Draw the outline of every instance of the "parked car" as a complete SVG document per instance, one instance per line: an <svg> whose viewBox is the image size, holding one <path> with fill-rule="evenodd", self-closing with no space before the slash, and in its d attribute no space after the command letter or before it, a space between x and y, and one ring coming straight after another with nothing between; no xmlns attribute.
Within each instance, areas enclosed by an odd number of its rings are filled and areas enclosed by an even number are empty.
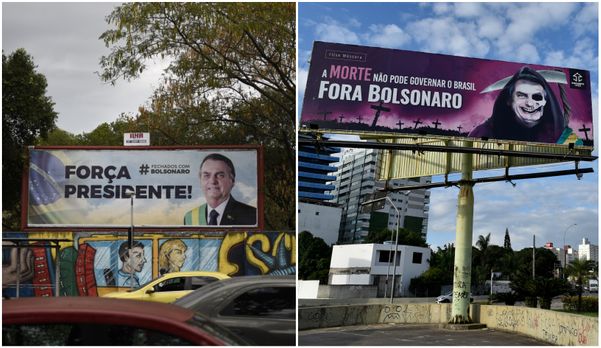
<svg viewBox="0 0 601 348"><path fill-rule="evenodd" d="M204 314L217 323L229 329L253 345L266 345L291 346L296 345L296 276L240 276L207 285L174 302L174 304Z"/></svg>
<svg viewBox="0 0 601 348"><path fill-rule="evenodd" d="M192 271L186 272L176 272L168 273L141 286L132 290L113 292L103 295L103 297L141 300L155 302L170 303L186 295L194 290L211 283L217 281L230 278L228 275L217 272Z"/></svg>
<svg viewBox="0 0 601 348"><path fill-rule="evenodd" d="M450 292L437 297L436 302L437 303L451 303L453 299L453 293L452 291ZM470 296L470 302L473 302L473 297Z"/></svg>
<svg viewBox="0 0 601 348"><path fill-rule="evenodd" d="M91 346L108 345L131 346L159 345L163 346L176 345L246 345L247 343L228 330L214 323L202 315L171 304L155 303L142 303L138 301L113 299L94 297L30 297L2 301L2 345L19 345L30 346L87 345Z"/></svg>

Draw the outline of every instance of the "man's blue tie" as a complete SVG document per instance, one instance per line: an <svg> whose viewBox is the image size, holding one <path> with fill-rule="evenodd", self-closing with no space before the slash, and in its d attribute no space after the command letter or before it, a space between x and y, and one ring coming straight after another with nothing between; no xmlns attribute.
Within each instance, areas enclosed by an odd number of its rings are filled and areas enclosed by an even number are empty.
<svg viewBox="0 0 601 348"><path fill-rule="evenodd" d="M215 210L211 210L210 214L209 215L210 219L209 220L209 225L217 225L217 218L219 215L219 213Z"/></svg>

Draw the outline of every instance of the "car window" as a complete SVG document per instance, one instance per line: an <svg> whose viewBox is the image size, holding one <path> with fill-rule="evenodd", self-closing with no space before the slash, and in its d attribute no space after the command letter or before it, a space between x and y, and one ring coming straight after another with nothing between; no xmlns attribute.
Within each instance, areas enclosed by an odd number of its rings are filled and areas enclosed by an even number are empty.
<svg viewBox="0 0 601 348"><path fill-rule="evenodd" d="M238 296L227 305L219 314L223 316L260 316L274 318L294 319L295 317L296 296L294 287L277 287L268 287L256 288L245 292Z"/></svg>
<svg viewBox="0 0 601 348"><path fill-rule="evenodd" d="M126 345L130 346L157 345L165 346L170 345L191 345L191 343L178 337L152 330L130 326L103 324L81 324L36 324L14 325L3 325L3 345L19 345L32 346L51 345L55 346L72 345L91 345L95 346L104 345Z"/></svg>
<svg viewBox="0 0 601 348"><path fill-rule="evenodd" d="M178 291L185 290L185 277L177 277L175 278L168 279L166 280L161 282L155 286L155 291L159 292L170 291Z"/></svg>
<svg viewBox="0 0 601 348"><path fill-rule="evenodd" d="M218 280L218 279L214 277L204 276L196 276L190 278L190 282L189 287L185 290L195 290L209 284Z"/></svg>

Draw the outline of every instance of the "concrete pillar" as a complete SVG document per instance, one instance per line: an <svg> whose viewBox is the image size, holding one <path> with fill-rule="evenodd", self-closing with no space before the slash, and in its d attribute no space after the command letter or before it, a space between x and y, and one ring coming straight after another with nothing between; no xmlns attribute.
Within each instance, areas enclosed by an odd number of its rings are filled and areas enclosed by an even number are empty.
<svg viewBox="0 0 601 348"><path fill-rule="evenodd" d="M452 310L450 323L455 324L472 323L468 313L470 301L471 267L472 242L473 226L473 206L474 204L472 175L473 167L473 154L462 154L462 177L458 199L458 205L456 223L456 234L453 287L453 293ZM473 143L465 141L465 147L471 147Z"/></svg>

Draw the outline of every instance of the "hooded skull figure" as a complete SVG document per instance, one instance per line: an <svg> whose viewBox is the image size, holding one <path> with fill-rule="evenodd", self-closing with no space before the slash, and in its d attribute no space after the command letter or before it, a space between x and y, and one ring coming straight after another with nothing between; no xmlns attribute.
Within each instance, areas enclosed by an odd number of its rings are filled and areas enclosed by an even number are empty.
<svg viewBox="0 0 601 348"><path fill-rule="evenodd" d="M543 115L544 111L543 109L546 104L545 92L542 86L536 83L526 80L518 80L515 85L515 88L512 95L511 106L518 122L526 128L531 128L537 125Z"/></svg>
<svg viewBox="0 0 601 348"><path fill-rule="evenodd" d="M528 67L522 67L509 81L504 87L495 101L491 117L475 128L469 133L468 137L487 137L493 139L499 139L554 143L559 139L567 125L562 113L559 103L555 97L550 86L538 72Z"/></svg>

